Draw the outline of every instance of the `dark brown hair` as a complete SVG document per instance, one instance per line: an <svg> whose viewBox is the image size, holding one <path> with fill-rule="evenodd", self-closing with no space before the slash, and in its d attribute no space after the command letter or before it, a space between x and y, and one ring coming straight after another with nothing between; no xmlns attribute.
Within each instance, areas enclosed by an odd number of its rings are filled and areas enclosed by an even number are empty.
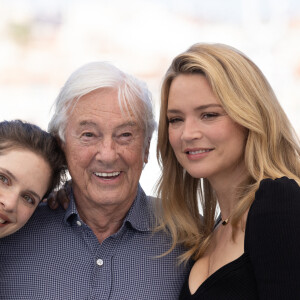
<svg viewBox="0 0 300 300"><path fill-rule="evenodd" d="M22 120L14 120L12 121L6 121L0 122L0 155L5 152L12 149L22 149L31 151L43 158L49 165L51 172L51 176L49 186L45 196L47 196L54 188L58 187L62 180L65 180L66 170L66 162L64 154L55 138L49 133L43 130L39 127L33 124L21 121Z"/></svg>

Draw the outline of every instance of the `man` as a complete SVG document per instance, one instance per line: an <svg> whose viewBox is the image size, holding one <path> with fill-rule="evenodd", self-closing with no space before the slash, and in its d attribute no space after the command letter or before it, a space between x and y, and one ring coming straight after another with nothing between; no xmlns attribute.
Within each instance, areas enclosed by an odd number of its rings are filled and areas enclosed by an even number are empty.
<svg viewBox="0 0 300 300"><path fill-rule="evenodd" d="M171 238L164 232L153 233L155 222L153 211L153 203L147 198L139 184L139 179L144 165L147 161L150 143L155 124L149 92L141 82L107 63L90 63L75 71L66 82L56 101L56 109L48 130L57 136L65 153L72 182L71 202L67 210L60 208L53 211L46 205L41 205L27 225L15 234L0 241L0 299L10 300L59 299L177 299L183 282L189 270L189 266L179 265L177 259L183 249L176 248L166 256L158 257L170 248Z"/></svg>

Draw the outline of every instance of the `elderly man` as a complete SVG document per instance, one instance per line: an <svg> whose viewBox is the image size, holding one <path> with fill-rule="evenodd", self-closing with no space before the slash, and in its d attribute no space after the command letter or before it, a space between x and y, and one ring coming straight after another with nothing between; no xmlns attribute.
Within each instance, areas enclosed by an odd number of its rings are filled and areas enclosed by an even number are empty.
<svg viewBox="0 0 300 300"><path fill-rule="evenodd" d="M72 178L71 202L67 210L60 208L53 211L46 205L41 205L27 225L15 234L1 240L0 247L0 299L10 300L59 299L177 299L182 284L189 270L189 266L179 265L177 259L183 250L177 247L169 254L159 257L170 248L170 237L164 232L153 232L155 221L152 201L146 196L139 184L139 180L144 164L147 163L150 141L155 125L150 96L146 86L136 79L109 64L94 62L86 65L74 72L66 82L56 101L56 109L48 129L58 137L66 156L69 171Z"/></svg>

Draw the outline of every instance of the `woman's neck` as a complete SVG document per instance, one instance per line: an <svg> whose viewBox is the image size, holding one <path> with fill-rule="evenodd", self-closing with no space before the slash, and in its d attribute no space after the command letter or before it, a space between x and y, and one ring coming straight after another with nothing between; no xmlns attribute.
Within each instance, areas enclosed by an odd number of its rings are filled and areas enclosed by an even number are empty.
<svg viewBox="0 0 300 300"><path fill-rule="evenodd" d="M220 206L221 214L223 220L230 217L239 199L239 190L245 181L246 182L248 176L244 169L240 172L236 172L235 175L229 176L223 176L219 178L215 178L209 181L212 187L216 194L219 206Z"/></svg>

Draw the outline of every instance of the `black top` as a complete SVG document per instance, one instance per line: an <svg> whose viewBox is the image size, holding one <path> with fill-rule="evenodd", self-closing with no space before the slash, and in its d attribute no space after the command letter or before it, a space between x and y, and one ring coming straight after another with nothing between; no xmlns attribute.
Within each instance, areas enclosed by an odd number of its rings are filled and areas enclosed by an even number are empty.
<svg viewBox="0 0 300 300"><path fill-rule="evenodd" d="M232 300L237 299L241 300L252 299L300 299L300 189L297 183L293 180L284 177L276 180L266 179L262 180L259 188L255 195L255 199L249 211L246 226L244 247L245 251L240 257L222 267L205 280L195 293L191 295L189 289L187 280L183 286L179 299L203 299L207 300L211 299L218 300L228 299Z"/></svg>

